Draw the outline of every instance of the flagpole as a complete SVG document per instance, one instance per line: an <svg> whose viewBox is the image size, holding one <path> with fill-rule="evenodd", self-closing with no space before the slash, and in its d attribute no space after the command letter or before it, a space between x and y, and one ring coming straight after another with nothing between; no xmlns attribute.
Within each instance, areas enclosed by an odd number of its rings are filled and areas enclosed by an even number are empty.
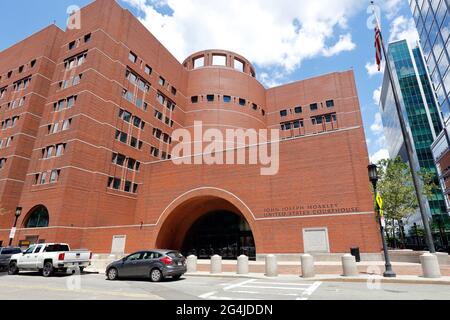
<svg viewBox="0 0 450 320"><path fill-rule="evenodd" d="M375 16L380 33L380 41L385 60L385 67L388 74L392 89L398 117L407 152L408 160L419 206L422 220L424 225L425 237L430 253L436 253L436 252L429 223L427 213L427 204L424 198L422 182L416 170L413 145L410 138L400 103L399 95L396 87L394 83L394 78L391 67L388 54L384 42L379 21L374 6L374 1L370 1L373 7L373 12Z"/></svg>

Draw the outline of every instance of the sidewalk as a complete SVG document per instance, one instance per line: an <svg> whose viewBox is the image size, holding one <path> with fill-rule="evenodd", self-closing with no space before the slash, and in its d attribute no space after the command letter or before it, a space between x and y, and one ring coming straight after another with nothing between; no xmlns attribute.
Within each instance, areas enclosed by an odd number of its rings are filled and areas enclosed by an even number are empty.
<svg viewBox="0 0 450 320"><path fill-rule="evenodd" d="M395 273L400 276L422 276L422 269L421 264L400 262L393 262L392 266ZM341 262L315 262L315 270L317 275L340 275L342 272ZM370 261L357 263L358 270L361 275L367 275L376 274L381 275L384 271L384 261ZM282 275L301 275L301 266L299 262L278 262L278 273ZM249 262L249 269L250 273L261 274L265 273L265 262ZM223 261L222 268L223 272L236 273L236 261ZM207 260L199 260L197 270L201 272L210 272L210 262ZM450 266L441 266L441 275L450 277Z"/></svg>
<svg viewBox="0 0 450 320"><path fill-rule="evenodd" d="M419 284L442 285L450 285L450 277L447 276L436 279L427 279L420 276L404 275L399 275L395 278L385 278L379 275L362 274L355 277L346 277L339 275L325 274L317 275L311 278L303 278L300 276L281 274L277 277L267 277L261 273L251 273L244 275L239 275L233 272L225 272L218 274L212 274L209 272L186 273L185 276L200 277L212 277L235 278L260 279L275 279L279 278L292 281L325 282L344 282L367 283L370 285L375 285L378 283L386 284L390 283L405 284Z"/></svg>

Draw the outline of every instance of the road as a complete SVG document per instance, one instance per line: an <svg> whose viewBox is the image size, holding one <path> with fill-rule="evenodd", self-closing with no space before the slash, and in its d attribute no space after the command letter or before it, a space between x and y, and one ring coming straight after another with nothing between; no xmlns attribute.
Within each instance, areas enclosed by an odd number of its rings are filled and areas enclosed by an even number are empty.
<svg viewBox="0 0 450 320"><path fill-rule="evenodd" d="M57 276L50 278L44 278L36 273L22 273L16 276L0 275L0 300L18 299L23 300L159 300L295 300L327 300L331 299L342 300L378 300L382 299L393 300L403 299L422 300L429 299L450 300L450 293L449 286L445 285L403 284L382 284L378 287L373 284L360 283L310 282L301 280L297 277L283 277L259 279L229 278L223 277L186 277L177 281L167 280L161 283L153 283L143 280L107 281L104 275L98 274L84 274L80 276Z"/></svg>

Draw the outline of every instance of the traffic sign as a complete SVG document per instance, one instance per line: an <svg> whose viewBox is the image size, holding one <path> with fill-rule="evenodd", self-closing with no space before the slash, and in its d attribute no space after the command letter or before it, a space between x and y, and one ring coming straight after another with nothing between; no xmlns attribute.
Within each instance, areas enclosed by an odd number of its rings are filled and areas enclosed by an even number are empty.
<svg viewBox="0 0 450 320"><path fill-rule="evenodd" d="M382 210L383 206L383 201L381 196L378 192L377 194L376 201L380 210Z"/></svg>

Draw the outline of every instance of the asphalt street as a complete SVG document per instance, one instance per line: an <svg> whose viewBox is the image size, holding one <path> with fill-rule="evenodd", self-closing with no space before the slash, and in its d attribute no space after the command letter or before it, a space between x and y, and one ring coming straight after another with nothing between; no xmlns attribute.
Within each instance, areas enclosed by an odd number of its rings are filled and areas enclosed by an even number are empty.
<svg viewBox="0 0 450 320"><path fill-rule="evenodd" d="M303 281L298 277L283 276L275 278L253 279L214 277L184 277L177 281L169 280L159 283L154 283L144 280L134 280L108 281L103 274L85 274L77 276L58 275L51 278L45 278L37 273L23 273L15 276L0 275L0 300L29 300L33 299L42 300L171 300L318 300L384 300L396 300L400 299L417 300L435 299L442 300L450 300L450 287L446 285L400 284L354 283L322 282Z"/></svg>

